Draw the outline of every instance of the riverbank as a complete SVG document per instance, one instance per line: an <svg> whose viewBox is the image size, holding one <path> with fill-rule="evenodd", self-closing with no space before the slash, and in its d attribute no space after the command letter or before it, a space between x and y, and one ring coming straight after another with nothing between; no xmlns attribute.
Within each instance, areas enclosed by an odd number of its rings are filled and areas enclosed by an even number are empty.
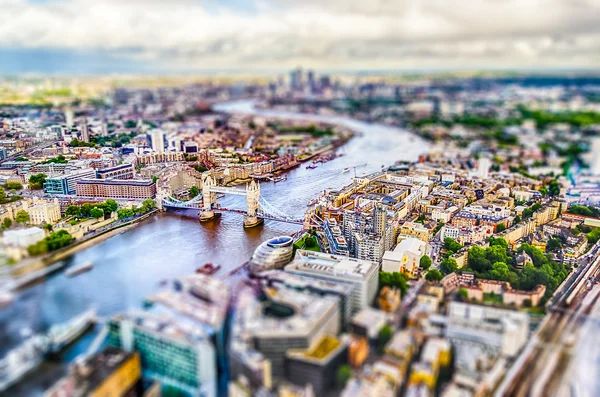
<svg viewBox="0 0 600 397"><path fill-rule="evenodd" d="M19 283L18 278L27 276L31 277L31 273L36 272L40 272L40 278L45 275L44 269L59 261L63 260L68 257L78 252L108 239L114 236L132 229L136 224L141 222L160 211L157 208L152 211L126 222L120 223L101 232L90 235L76 241L65 247L47 254L41 257L35 258L30 258L15 266L11 270L11 275L16 278L17 286Z"/></svg>

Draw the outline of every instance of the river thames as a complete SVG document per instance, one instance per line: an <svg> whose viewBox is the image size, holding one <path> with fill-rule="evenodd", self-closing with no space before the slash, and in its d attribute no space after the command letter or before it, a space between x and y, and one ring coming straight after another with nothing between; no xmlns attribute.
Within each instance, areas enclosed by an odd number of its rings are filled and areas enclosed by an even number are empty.
<svg viewBox="0 0 600 397"><path fill-rule="evenodd" d="M243 229L241 215L226 213L219 219L201 224L197 219L164 212L143 222L136 227L79 252L66 260L70 263L77 264L91 260L95 266L92 270L70 279L61 272L17 294L13 303L8 307L0 310L0 355L20 343L27 333L44 331L53 324L67 320L90 307L96 307L99 316L105 317L134 308L140 308L144 298L158 289L161 280L176 278L194 272L197 267L209 261L222 266L220 274L224 274L248 260L257 246L266 239L277 235L294 233L300 229L298 225L267 221L257 228ZM356 167L357 176L376 171L399 160L415 160L428 149L427 143L402 129L337 117L298 114L254 109L252 101L240 101L217 105L214 110L231 113L242 113L287 118L296 118L340 124L355 131L357 135L337 151L344 155L311 170L303 165L289 172L287 181L276 184L272 182L261 183L261 196L280 210L297 218L303 218L307 201L326 189L334 189L350 183L355 171L341 173L347 167ZM218 201L229 208L245 209L245 197L228 196ZM66 361L87 347L93 337L88 335L64 356ZM15 393L31 395L39 394L46 385L37 390L28 390L27 378L17 386Z"/></svg>

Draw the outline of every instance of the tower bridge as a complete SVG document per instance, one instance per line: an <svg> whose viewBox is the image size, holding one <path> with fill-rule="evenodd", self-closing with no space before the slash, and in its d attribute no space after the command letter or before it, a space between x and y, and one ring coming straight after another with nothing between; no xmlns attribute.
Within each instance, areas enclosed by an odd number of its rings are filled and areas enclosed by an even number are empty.
<svg viewBox="0 0 600 397"><path fill-rule="evenodd" d="M214 218L217 213L229 212L240 213L244 214L244 227L253 227L258 225L266 219L271 220L302 225L305 220L292 217L282 212L263 198L261 198L260 191L260 184L254 181L250 182L245 189L230 187L218 186L214 178L208 175L204 180L201 194L187 201L182 201L170 196L163 199L162 202L163 207L175 209L193 209L199 211L199 217L200 221L207 221ZM221 207L217 202L217 193L224 194L231 194L246 197L246 210Z"/></svg>

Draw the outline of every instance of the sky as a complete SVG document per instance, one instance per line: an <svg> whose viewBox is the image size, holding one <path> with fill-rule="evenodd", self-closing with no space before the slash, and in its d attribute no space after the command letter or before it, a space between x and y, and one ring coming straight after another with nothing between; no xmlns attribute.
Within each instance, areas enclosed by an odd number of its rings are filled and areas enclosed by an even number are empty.
<svg viewBox="0 0 600 397"><path fill-rule="evenodd" d="M600 0L237 0L0 0L0 73L38 72L61 73L100 73L222 71L274 72L299 66L320 70L359 71L522 69L598 69L600 65Z"/></svg>

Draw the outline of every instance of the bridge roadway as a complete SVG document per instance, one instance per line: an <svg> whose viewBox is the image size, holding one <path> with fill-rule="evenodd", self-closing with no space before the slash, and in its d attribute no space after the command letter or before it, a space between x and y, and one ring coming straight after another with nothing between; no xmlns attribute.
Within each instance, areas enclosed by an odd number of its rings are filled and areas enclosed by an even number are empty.
<svg viewBox="0 0 600 397"><path fill-rule="evenodd" d="M261 219L281 222L302 225L304 221L303 219L291 219L280 217L275 216L259 211L257 217ZM163 207L167 208L180 209L191 209L196 210L203 211L202 206L199 204L191 205L183 203L179 204L166 201L163 201ZM246 214L245 210L229 208L214 206L212 211L220 213L224 213L228 212L240 214Z"/></svg>

